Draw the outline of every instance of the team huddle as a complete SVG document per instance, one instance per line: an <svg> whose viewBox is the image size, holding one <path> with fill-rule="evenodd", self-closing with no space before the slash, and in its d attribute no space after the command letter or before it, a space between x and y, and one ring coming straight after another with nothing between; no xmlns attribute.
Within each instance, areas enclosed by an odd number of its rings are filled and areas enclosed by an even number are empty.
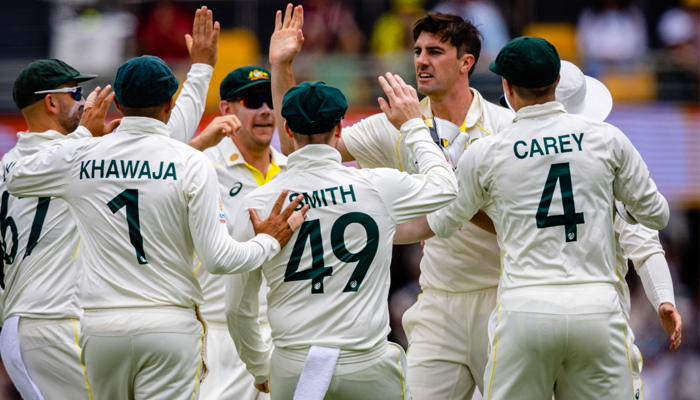
<svg viewBox="0 0 700 400"><path fill-rule="evenodd" d="M387 97L377 99L382 112L346 128L341 124L348 107L344 93L321 82L296 83L291 64L303 45L303 8L290 6L278 12L269 52L270 69L249 65L231 71L220 85L220 115L195 137L218 52L219 25L205 6L196 11L192 34L185 37L193 64L182 87L165 62L153 56L134 57L119 68L112 87L97 88L84 100L79 83L93 78L58 60L38 60L27 66L14 83L13 98L29 126L2 160L0 231L5 273L0 351L5 368L24 399L126 399L470 400L477 387L485 399L643 399L642 358L629 325L630 295L624 279L631 259L674 350L681 344L681 319L675 307L672 280L657 233L669 222L669 208L637 150L622 132L604 121L613 106L608 89L564 60L544 38L522 37L511 40L488 67L504 82L501 104L490 103L468 84L481 50L481 35L471 22L453 14L428 13L413 26L417 90L390 72L377 79ZM420 280L422 294L402 318L410 349L388 342L391 245L425 241ZM104 124L112 102L123 118ZM282 151L269 145L277 129ZM360 169L341 165L354 159Z"/></svg>

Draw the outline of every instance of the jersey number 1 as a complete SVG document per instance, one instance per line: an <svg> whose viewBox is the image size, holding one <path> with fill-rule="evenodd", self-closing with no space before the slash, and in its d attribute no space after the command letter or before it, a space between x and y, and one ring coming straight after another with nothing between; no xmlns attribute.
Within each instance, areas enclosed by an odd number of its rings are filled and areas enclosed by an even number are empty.
<svg viewBox="0 0 700 400"><path fill-rule="evenodd" d="M552 164L548 175L536 215L537 228L541 229L550 227L561 226L565 226L565 236L566 242L570 242L577 241L577 224L585 224L583 212L576 212L572 186L571 176L569 162L565 163ZM549 216L549 211L556 186L558 180L560 184L564 214Z"/></svg>
<svg viewBox="0 0 700 400"><path fill-rule="evenodd" d="M140 225L138 201L139 194L137 189L126 189L106 204L114 214L122 208L126 206L126 217L129 230L129 235L130 241L136 252L136 256L139 264L148 264L143 245L143 240L140 229Z"/></svg>
<svg viewBox="0 0 700 400"><path fill-rule="evenodd" d="M333 252L340 261L347 263L358 263L346 285L343 292L357 292L367 273L377 252L379 244L379 229L377 224L371 216L360 212L351 212L341 216L336 220L331 229L331 243ZM323 280L326 276L332 276L333 267L326 267L324 263L324 255L323 242L321 234L320 220L304 221L300 228L298 236L294 244L290 259L285 272L284 282L304 280L312 280L311 290L312 294L324 293ZM352 223L358 223L365 229L367 236L367 242L364 248L356 253L351 253L346 247L344 237L346 228ZM311 244L312 264L311 268L298 272L301 260L308 239Z"/></svg>

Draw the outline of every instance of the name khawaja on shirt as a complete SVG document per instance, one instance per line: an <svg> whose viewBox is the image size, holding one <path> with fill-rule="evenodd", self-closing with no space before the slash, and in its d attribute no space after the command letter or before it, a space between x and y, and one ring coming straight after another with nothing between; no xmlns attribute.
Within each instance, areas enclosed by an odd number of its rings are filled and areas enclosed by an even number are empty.
<svg viewBox="0 0 700 400"><path fill-rule="evenodd" d="M297 196L303 196L304 200L299 205L296 210L300 210L306 203L312 208L316 208L325 207L331 205L337 205L341 200L344 205L350 198L352 202L356 202L354 190L352 185L348 185L348 189L346 190L341 186L315 190L310 194L306 192L298 193L291 193L289 196L289 202L293 201Z"/></svg>
<svg viewBox="0 0 700 400"><path fill-rule="evenodd" d="M577 134L568 134L555 137L533 138L530 144L522 140L516 141L513 147L514 154L519 159L524 159L528 157L532 157L537 154L541 156L547 155L572 152L577 145L578 151L582 151L582 145L584 133L581 133L577 138ZM574 139L572 144L571 138Z"/></svg>
<svg viewBox="0 0 700 400"><path fill-rule="evenodd" d="M81 162L79 179L109 178L126 179L161 179L165 180L169 177L173 180L177 180L176 171L175 166L173 162L168 163L160 162L159 165L154 163L155 168L151 171L151 166L148 160L109 160L107 165L107 160L87 160Z"/></svg>

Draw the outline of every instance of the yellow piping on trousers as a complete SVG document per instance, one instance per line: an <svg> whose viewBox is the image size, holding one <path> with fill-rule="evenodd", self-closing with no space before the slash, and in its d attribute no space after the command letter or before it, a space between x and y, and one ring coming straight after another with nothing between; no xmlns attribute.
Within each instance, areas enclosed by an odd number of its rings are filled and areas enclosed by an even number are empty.
<svg viewBox="0 0 700 400"><path fill-rule="evenodd" d="M196 398L196 394L199 381L199 375L201 368L202 364L203 338L205 331L204 332L204 327L202 324L202 333L200 341L200 362L197 371L196 375L195 388L193 394L193 400L197 399Z"/></svg>
<svg viewBox="0 0 700 400"><path fill-rule="evenodd" d="M92 395L89 383L86 373L86 368L84 364L82 363L81 350L78 341L78 335L77 326L75 322L75 319L72 319L72 321L74 326L75 336L76 345L78 349L78 353L80 358L81 366L82 366L90 399L93 400L93 396ZM77 250L76 248L76 252L77 254Z"/></svg>

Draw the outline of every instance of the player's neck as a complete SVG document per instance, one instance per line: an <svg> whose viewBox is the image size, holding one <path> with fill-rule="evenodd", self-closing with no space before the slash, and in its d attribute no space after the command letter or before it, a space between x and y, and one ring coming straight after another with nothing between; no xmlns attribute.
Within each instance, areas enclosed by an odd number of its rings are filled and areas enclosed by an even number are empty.
<svg viewBox="0 0 700 400"><path fill-rule="evenodd" d="M433 115L439 118L447 120L458 126L462 125L471 106L474 96L474 95L467 85L467 90L460 90L456 89L452 90L444 96L430 96L430 104Z"/></svg>
<svg viewBox="0 0 700 400"><path fill-rule="evenodd" d="M71 133L69 132L65 132L64 130L54 119L45 117L31 117L25 118L28 127L27 131L35 133L42 133L50 130L54 130L64 135Z"/></svg>
<svg viewBox="0 0 700 400"><path fill-rule="evenodd" d="M247 163L255 168L265 176L270 165L272 152L269 145L265 147L249 146L245 145L241 140L235 140L239 138L234 137L234 141L245 161Z"/></svg>

